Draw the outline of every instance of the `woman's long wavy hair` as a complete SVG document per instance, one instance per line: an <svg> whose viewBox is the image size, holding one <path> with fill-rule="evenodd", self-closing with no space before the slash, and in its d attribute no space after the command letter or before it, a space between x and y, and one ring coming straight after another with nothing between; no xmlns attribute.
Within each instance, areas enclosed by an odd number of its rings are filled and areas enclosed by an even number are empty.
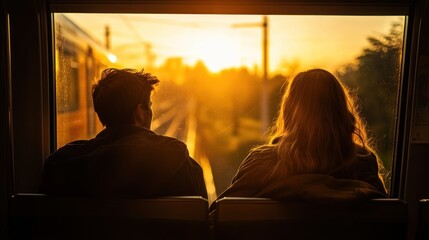
<svg viewBox="0 0 429 240"><path fill-rule="evenodd" d="M283 97L278 115L267 143L275 148L279 161L276 168L281 168L282 172L291 175L306 173L328 173L342 164L355 158L357 154L356 147L360 146L370 152L376 154L367 135L364 123L360 117L354 100L349 91L336 77L326 70L318 69L313 69L297 74L289 84ZM377 154L377 162L382 166Z"/></svg>

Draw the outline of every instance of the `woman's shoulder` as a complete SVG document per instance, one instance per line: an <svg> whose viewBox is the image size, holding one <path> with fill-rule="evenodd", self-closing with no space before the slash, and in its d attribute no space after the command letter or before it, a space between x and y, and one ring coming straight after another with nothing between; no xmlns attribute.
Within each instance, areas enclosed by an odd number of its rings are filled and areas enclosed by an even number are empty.
<svg viewBox="0 0 429 240"><path fill-rule="evenodd" d="M371 165L372 164L377 164L377 157L373 150L367 148L359 145L357 145L356 148L356 152L355 161L357 161L359 163L366 163Z"/></svg>
<svg viewBox="0 0 429 240"><path fill-rule="evenodd" d="M260 145L250 150L249 156L252 156L253 158L268 159L273 159L273 157L277 157L277 153L276 150L275 145Z"/></svg>
<svg viewBox="0 0 429 240"><path fill-rule="evenodd" d="M333 175L343 176L350 175L374 174L378 174L379 168L378 158L376 154L371 149L356 145L356 153L354 158L344 163L333 171L332 170Z"/></svg>
<svg viewBox="0 0 429 240"><path fill-rule="evenodd" d="M246 167L250 165L265 165L268 163L275 161L277 158L277 154L274 146L270 145L262 145L254 148L250 150L249 154L247 156L243 161L241 165L241 167Z"/></svg>
<svg viewBox="0 0 429 240"><path fill-rule="evenodd" d="M359 145L356 145L354 157L345 162L331 171L331 174L336 175L347 175L353 172L365 170L366 171L369 169L378 169L377 167L378 163L377 162L377 158L373 151L369 149Z"/></svg>

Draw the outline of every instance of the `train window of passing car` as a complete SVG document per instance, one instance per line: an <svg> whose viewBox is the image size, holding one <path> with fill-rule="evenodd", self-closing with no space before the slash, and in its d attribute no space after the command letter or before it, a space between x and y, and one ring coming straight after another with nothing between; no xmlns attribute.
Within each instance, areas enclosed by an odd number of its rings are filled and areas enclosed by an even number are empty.
<svg viewBox="0 0 429 240"><path fill-rule="evenodd" d="M78 83L79 85L78 76L78 64L76 61L76 52L74 49L70 50L65 47L62 51L62 55L58 65L58 72L62 77L57 77L58 81L57 86L57 96L63 96L57 99L58 102L57 107L58 105L57 111L60 113L65 113L75 111L79 109L79 92ZM63 45L66 46L66 44Z"/></svg>
<svg viewBox="0 0 429 240"><path fill-rule="evenodd" d="M91 85L97 78L102 70L108 67L144 69L156 75L161 81L153 98L154 119L152 125L152 131L178 138L187 143L190 153L203 167L207 183L211 183L209 194L221 193L228 186L239 165L253 146L262 143L271 123L275 119L282 92L290 79L298 72L311 68L323 68L332 72L359 97L362 114L387 172L391 172L398 103L398 97L401 69L405 16L374 16L234 15L125 14L58 14L54 14L56 49L57 148L75 139L87 139L93 137L101 128L91 103ZM390 184L389 173L385 183Z"/></svg>

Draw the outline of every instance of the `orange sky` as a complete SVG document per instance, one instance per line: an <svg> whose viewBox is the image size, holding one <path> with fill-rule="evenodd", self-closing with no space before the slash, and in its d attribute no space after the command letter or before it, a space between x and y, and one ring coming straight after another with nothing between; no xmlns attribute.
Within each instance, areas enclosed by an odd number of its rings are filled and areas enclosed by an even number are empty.
<svg viewBox="0 0 429 240"><path fill-rule="evenodd" d="M246 66L253 69L256 64L259 69L262 59L262 28L255 25L262 23L262 16L256 15L182 15L144 14L65 14L100 42L104 42L104 31L107 24L111 29L111 50L118 55L118 61L125 63L127 67L142 68L147 64L148 52L154 57L154 64L159 66L167 57L182 57L186 63L193 65L197 60L203 60L209 69L214 72L230 67ZM368 45L366 38L370 36L378 36L382 34L387 34L393 22L404 22L404 17L398 16L283 16L277 15L268 17L269 47L269 68L270 74L287 71L287 65L293 63L299 63L300 68L317 67L334 71L340 66L351 61L360 54L361 50ZM254 27L233 27L233 24L254 23Z"/></svg>

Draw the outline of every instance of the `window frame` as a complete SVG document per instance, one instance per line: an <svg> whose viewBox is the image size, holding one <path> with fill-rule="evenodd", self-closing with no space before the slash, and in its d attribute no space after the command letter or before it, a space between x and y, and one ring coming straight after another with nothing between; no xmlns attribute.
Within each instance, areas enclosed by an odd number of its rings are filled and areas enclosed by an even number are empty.
<svg viewBox="0 0 429 240"><path fill-rule="evenodd" d="M419 31L417 30L414 16L416 11L414 1L398 0L394 2L386 0L378 0L374 1L362 0L351 2L347 0L328 1L318 0L303 0L299 2L286 0L265 1L261 0L203 1L194 0L178 1L161 0L157 1L139 0L117 1L95 0L88 2L84 0L47 0L47 9L48 23L53 13L126 13L199 14L256 14L260 15L269 14L301 15L406 15L401 75L399 86L399 93L393 158L392 163L392 180L390 192L390 197L404 197L406 162L408 156L410 129L410 122L412 109L411 100L414 81L413 69L415 69L416 42L414 34ZM49 97L51 99L50 110L51 122L55 123L55 105L53 80L52 63L51 66ZM50 153L55 149L53 142L56 137L55 124L50 124ZM52 36L48 44L48 49L53 49ZM49 62L54 63L53 55L48 53Z"/></svg>

